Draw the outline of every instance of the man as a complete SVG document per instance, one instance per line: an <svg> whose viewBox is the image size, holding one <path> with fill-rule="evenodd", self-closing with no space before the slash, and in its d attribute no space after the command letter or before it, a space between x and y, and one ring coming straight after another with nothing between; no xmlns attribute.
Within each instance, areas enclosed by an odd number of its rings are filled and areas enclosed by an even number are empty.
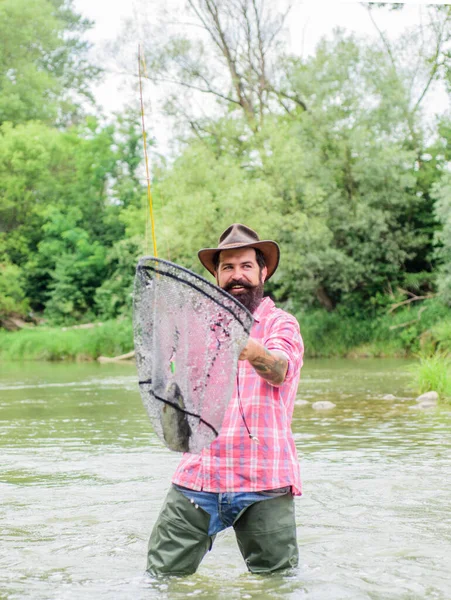
<svg viewBox="0 0 451 600"><path fill-rule="evenodd" d="M184 575L194 573L206 552L211 549L216 533L233 525L241 553L249 570L255 573L266 573L297 565L298 559L293 496L302 494L299 467L291 426L292 413L302 365L303 346L298 324L294 317L276 307L270 298L263 298L264 283L276 270L279 260L279 247L274 241L261 240L253 230L241 224L232 224L220 237L218 247L200 250L198 255L201 262L216 278L218 285L233 295L253 313L254 322L248 342L239 358L237 382L218 437L199 454L185 454L172 480L172 485L150 537L147 570L153 574Z"/></svg>

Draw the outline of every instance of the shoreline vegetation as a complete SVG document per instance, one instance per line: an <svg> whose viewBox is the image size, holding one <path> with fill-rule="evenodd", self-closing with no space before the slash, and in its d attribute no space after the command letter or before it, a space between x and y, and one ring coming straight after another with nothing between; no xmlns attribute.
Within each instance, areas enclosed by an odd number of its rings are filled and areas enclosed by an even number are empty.
<svg viewBox="0 0 451 600"><path fill-rule="evenodd" d="M437 391L442 399L451 398L451 318L449 309L437 300L431 299L423 302L421 306L407 306L394 313L384 313L371 320L343 314L337 311L330 313L323 311L294 312L300 324L306 350L306 358L418 358L420 363L414 369L417 392ZM111 358L124 356L133 359L133 326L130 317L101 323L86 324L70 327L30 326L11 333L0 329L0 361L14 360L59 361L90 361L109 362Z"/></svg>
<svg viewBox="0 0 451 600"><path fill-rule="evenodd" d="M91 327L78 326L74 327L53 327L44 325L32 326L11 332L0 330L0 361L7 360L64 361L95 361L101 356L117 356L129 352L133 347L133 327L130 319L122 319L100 323L96 323Z"/></svg>
<svg viewBox="0 0 451 600"><path fill-rule="evenodd" d="M287 309L298 318L305 346L305 357L311 358L410 358L418 356L451 355L451 311L437 300L427 300L421 306L411 306L392 314L381 314L372 319L344 314L340 311L328 312L320 310L303 312ZM14 331L7 331L0 328L0 360L93 361L101 357L115 357L129 354L133 349L133 327L131 318L125 317L119 319L65 327L59 327L48 324L33 325L24 323L21 329Z"/></svg>

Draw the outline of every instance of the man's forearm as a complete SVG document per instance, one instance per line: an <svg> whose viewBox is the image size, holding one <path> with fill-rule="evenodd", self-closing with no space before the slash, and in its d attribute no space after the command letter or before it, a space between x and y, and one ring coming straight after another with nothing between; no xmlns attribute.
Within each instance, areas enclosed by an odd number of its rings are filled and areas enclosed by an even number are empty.
<svg viewBox="0 0 451 600"><path fill-rule="evenodd" d="M270 351L262 345L254 340L250 339L247 346L240 355L240 360L248 360L253 367L262 378L274 385L281 385L285 379L288 368L288 361L284 356L276 351Z"/></svg>

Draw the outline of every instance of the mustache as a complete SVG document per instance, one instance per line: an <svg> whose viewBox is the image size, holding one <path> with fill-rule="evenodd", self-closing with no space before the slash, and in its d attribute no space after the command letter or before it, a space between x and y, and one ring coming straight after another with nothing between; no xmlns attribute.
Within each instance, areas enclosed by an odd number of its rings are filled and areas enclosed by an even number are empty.
<svg viewBox="0 0 451 600"><path fill-rule="evenodd" d="M223 289L226 291L230 291L233 287L237 285L246 289L252 289L255 287L243 280L233 280L235 281L231 281L228 283L226 285Z"/></svg>

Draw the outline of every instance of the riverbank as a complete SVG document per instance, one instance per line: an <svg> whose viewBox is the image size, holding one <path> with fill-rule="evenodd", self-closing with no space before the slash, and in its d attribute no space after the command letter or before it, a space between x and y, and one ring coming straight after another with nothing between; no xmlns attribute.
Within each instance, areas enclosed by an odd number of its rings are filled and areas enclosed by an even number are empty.
<svg viewBox="0 0 451 600"><path fill-rule="evenodd" d="M393 312L382 312L371 319L357 316L338 310L333 312L317 311L299 312L295 313L299 321L306 349L306 356L312 358L329 358L334 357L357 358L403 358L414 357L420 354L428 356L438 353L451 354L451 310L435 298L415 305L408 305Z"/></svg>
<svg viewBox="0 0 451 600"><path fill-rule="evenodd" d="M441 401L451 402L451 311L436 303L432 302L421 307L413 307L399 311L396 315L386 314L372 321L343 316L339 313L309 312L297 314L305 344L307 358L407 358L414 357L419 360L412 372L412 385L418 393L434 390L439 394ZM14 332L0 331L0 361L57 361L90 362L129 354L133 348L133 327L130 318L121 320L62 328L37 326Z"/></svg>
<svg viewBox="0 0 451 600"><path fill-rule="evenodd" d="M133 330L131 320L125 319L94 324L95 326L88 328L62 328L39 326L24 329L14 332L0 331L0 360L70 361L95 361L101 356L115 356L125 354L133 348Z"/></svg>
<svg viewBox="0 0 451 600"><path fill-rule="evenodd" d="M406 358L419 355L431 356L437 352L451 355L451 310L436 300L423 302L421 306L409 306L392 313L385 313L371 320L343 314L338 311L328 313L324 311L295 312L299 322L305 345L306 358ZM101 356L111 357L129 353L133 348L133 330L131 318L94 324L91 328L79 327L59 328L39 325L14 332L0 331L0 360L95 361Z"/></svg>

